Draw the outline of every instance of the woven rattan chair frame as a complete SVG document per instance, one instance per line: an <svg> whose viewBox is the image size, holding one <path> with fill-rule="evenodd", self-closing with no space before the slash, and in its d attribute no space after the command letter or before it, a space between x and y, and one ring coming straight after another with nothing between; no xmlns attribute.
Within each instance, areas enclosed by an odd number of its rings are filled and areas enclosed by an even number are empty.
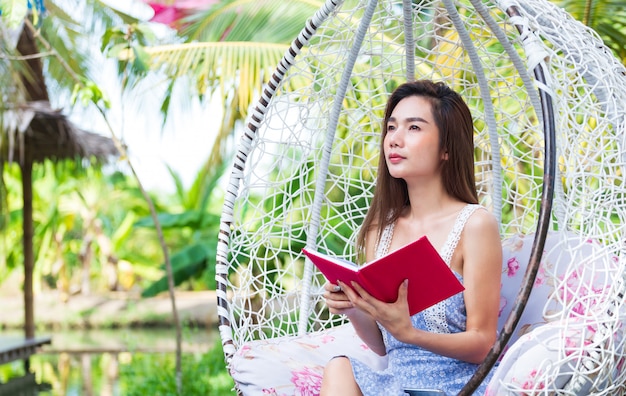
<svg viewBox="0 0 626 396"><path fill-rule="evenodd" d="M501 221L505 195L502 178L501 137L498 133L498 111L494 109L489 78L483 68L484 59L474 45L474 32L466 28L463 11L471 9L474 17L483 21L494 40L498 40L518 76L519 86L523 86L543 139L534 150L541 169L534 217L531 225L526 225L525 231L534 233L535 237L526 274L515 305L490 354L461 393L470 395L493 367L518 323L532 289L542 257L546 236L550 229L571 229L566 188L567 170L558 170L565 154L559 152L559 142L568 138L564 126L564 104L556 90L564 91L563 77L555 75L550 56L575 57L573 63L582 62L581 56L564 51L569 46L584 47L586 52L601 60L597 65L610 65L605 75L608 79L603 85L587 69L589 64L581 64L578 74L582 76L579 89L597 98L610 132L598 130L592 133L608 133L615 137L609 147L616 151L614 173L610 179L616 183L622 183L626 161L624 132L626 116L616 103L625 103L626 80L624 68L612 57L593 33L581 26L583 42L568 42L567 31L560 38L563 42L550 42L552 53L546 50L547 32L560 29L555 21L566 18L563 26L575 23L562 14L547 16L557 8L546 8L546 16L542 17L537 5L549 5L539 0L530 2L496 1L488 6L479 1L459 2L443 0L440 10L457 32L456 40L471 68L483 107L481 113L491 147L489 164L492 183L486 203ZM240 227L237 207L242 188L250 179L245 173L250 166L249 161L259 149L258 140L265 127L277 115L269 110L281 101L293 79L286 82L303 51L307 49L321 27L328 26L328 20L339 17L344 1L328 0L308 22L294 41L263 89L261 97L250 113L234 163L224 204L218 246L216 272L219 324L226 361L229 362L245 337L234 336L238 329L255 321L241 318L243 311L233 312L233 267L233 234L245 232L245 226ZM341 77L334 88L332 105L327 110L324 136L318 139L315 188L310 203L306 245L313 248L318 246L324 203L336 136L343 110L353 84L352 78L360 73L356 66L372 44L371 23L381 8L394 8L385 1L361 1L358 26L353 29L349 54L342 58ZM421 12L420 6L406 0L401 2L402 8L405 80L414 80L422 63L416 58L415 13ZM299 288L297 332L303 334L317 327L311 324L311 312L316 309L315 302L309 295L315 294L314 269L308 262L304 262ZM625 233L619 226L608 225L610 234L603 242L611 247L611 252L620 262L622 271L615 274L614 302L610 315L623 316L625 284L623 268L626 248L618 243ZM626 202L622 201L620 206L610 210L612 223L625 221ZM502 28L502 23L517 30L517 39L511 39L511 32ZM495 10L509 19L496 21L493 16ZM569 385L571 392L576 393L577 386L575 378ZM587 231L581 221L576 226L583 235ZM591 234L583 237L598 238ZM553 210L555 199L558 204Z"/></svg>

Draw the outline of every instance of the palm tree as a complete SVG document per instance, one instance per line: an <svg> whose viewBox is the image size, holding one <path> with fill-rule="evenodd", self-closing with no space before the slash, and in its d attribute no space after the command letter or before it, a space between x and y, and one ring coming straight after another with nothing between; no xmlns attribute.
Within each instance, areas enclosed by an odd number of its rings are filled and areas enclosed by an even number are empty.
<svg viewBox="0 0 626 396"><path fill-rule="evenodd" d="M211 122L218 125L218 132L207 166L219 166L224 160L228 139L236 128L245 118L251 104L259 97L263 85L269 78L292 41L300 31L308 18L325 3L319 0L294 0L289 2L266 0L222 0L215 3L212 7L192 14L173 25L180 26L178 32L182 43L154 46L131 45L126 53L119 53L122 58L135 60L145 55L144 62L130 68L129 73L145 73L145 67L164 73L168 81L168 87L163 98L162 112L166 115L172 105L172 93L178 81L188 79L191 94L208 101L216 94L221 98L223 118ZM119 31L117 37L110 35L109 48L119 51L117 46L126 38L126 31Z"/></svg>

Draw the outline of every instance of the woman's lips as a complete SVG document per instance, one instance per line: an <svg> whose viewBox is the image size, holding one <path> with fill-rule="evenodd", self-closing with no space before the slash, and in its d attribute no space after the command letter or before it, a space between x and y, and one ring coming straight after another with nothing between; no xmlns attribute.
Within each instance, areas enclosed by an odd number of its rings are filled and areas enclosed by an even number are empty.
<svg viewBox="0 0 626 396"><path fill-rule="evenodd" d="M398 163L404 159L401 155L392 153L388 157L389 162L393 164L394 164Z"/></svg>

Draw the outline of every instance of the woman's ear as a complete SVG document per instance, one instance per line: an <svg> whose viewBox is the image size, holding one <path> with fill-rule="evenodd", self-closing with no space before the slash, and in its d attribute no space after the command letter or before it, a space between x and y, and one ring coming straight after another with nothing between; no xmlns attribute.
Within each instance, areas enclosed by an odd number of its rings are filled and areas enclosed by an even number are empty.
<svg viewBox="0 0 626 396"><path fill-rule="evenodd" d="M441 155L441 159L445 161L448 160L449 156L447 151L443 151Z"/></svg>

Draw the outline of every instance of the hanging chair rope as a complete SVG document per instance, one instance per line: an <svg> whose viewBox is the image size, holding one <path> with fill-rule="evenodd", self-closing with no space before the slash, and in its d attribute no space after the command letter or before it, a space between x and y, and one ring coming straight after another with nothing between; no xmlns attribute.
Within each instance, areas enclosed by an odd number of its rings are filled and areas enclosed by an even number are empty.
<svg viewBox="0 0 626 396"><path fill-rule="evenodd" d="M402 7L403 5L403 18L405 39L406 57L406 81L415 81L415 41L413 33L413 29L412 4L413 4L412 0L403 0Z"/></svg>
<svg viewBox="0 0 626 396"><path fill-rule="evenodd" d="M453 0L444 0L443 2L452 22L458 33L463 46L469 57L478 82L481 97L485 108L484 115L488 128L488 132L491 145L491 159L492 171L494 176L492 186L494 193L492 194L493 202L493 212L499 224L501 224L502 200L502 195L501 176L502 170L501 165L497 127L495 119L493 104L485 74L484 69L472 40L460 17Z"/></svg>
<svg viewBox="0 0 626 396"><path fill-rule="evenodd" d="M344 99L354 66L367 30L377 4L377 0L370 0L362 18L358 29L340 81L329 118L329 122L323 147L313 204L311 210L311 218L310 227L307 236L307 248L316 249L322 202L325 196L325 189L330 157L340 113L342 109ZM301 305L299 327L299 334L306 334L308 327L308 321L310 310L310 301L311 279L313 275L313 264L307 259L305 263L303 278L303 292L301 300Z"/></svg>

